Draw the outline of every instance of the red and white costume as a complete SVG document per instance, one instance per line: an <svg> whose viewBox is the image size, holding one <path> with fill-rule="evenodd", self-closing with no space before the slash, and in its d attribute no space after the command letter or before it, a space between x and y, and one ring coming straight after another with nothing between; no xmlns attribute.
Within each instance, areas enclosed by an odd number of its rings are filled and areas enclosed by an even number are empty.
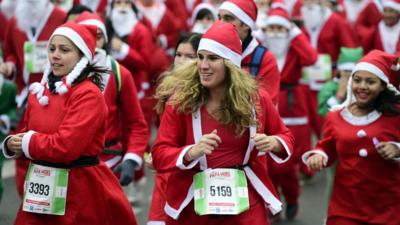
<svg viewBox="0 0 400 225"><path fill-rule="evenodd" d="M276 62L274 57L270 51L266 51L262 59L256 79L260 87L265 89L269 93L274 104L278 104L278 99L280 80L280 76ZM250 27L251 31L255 27L255 23L257 16L257 7L254 1L238 0L229 0L222 3L219 10L227 10L235 16L241 21ZM254 37L250 37L252 38L250 42L247 47L243 49L242 56L242 60L241 65L243 69L248 70L250 66L255 50L260 44Z"/></svg>
<svg viewBox="0 0 400 225"><path fill-rule="evenodd" d="M344 19L337 14L332 12L326 8L325 14L320 25L314 30L304 29L305 34L309 37L311 44L313 48L317 49L319 54L327 54L331 57L332 63L335 63L338 59L340 47L353 47L353 48L357 46L356 42L349 25ZM312 110L312 114L311 121L313 128L319 136L321 133L323 121L324 119L318 115L317 110L317 104L318 106L317 98L318 92L322 87L325 81L311 80L309 84L311 91L310 106Z"/></svg>
<svg viewBox="0 0 400 225"><path fill-rule="evenodd" d="M161 46L166 50L169 55L172 55L172 48L173 50L178 39L180 24L175 18L173 13L165 6L164 2L156 1L150 6L142 4L140 0L134 2L142 14L150 21L152 25L153 31L157 36Z"/></svg>
<svg viewBox="0 0 400 225"><path fill-rule="evenodd" d="M17 103L18 107L21 107L26 99L28 94L28 86L34 82L40 81L42 74L40 73L31 74L24 69L24 56L23 47L25 42L29 41L34 43L38 41L48 41L48 40L55 29L65 21L66 13L59 8L49 3L44 22L38 28L37 26L35 35L29 32L22 31L18 26L15 16L11 18L8 24L3 45L4 53L4 62L12 62L15 66L15 81L17 85L17 89L18 93L17 98ZM22 196L22 192L26 171L28 167L28 161L21 159L16 159L16 181L18 193ZM21 129L25 125L21 119L17 129Z"/></svg>
<svg viewBox="0 0 400 225"><path fill-rule="evenodd" d="M30 159L62 163L69 163L83 156L90 156L99 154L103 150L106 128L107 108L103 97L99 89L91 81L85 81L70 89L68 93L63 95L53 95L46 88L45 93L49 99L49 104L45 107L39 104L35 95L29 95L28 106L25 116L26 127L21 132L28 132L23 139L24 155ZM30 213L19 210L15 224L82 224L137 224L136 219L128 202L116 178L103 162L95 166L69 169L69 174L66 211L65 216L56 216ZM110 218L110 214L115 216Z"/></svg>
<svg viewBox="0 0 400 225"><path fill-rule="evenodd" d="M300 185L297 166L301 155L307 150L311 149L311 131L309 119L310 114L310 110L308 106L308 100L310 97L310 92L307 86L299 82L302 76L302 67L309 66L315 63L317 59L317 52L310 44L306 36L298 28L291 25L288 14L282 7L270 9L268 17L265 21L265 26L279 25L288 29L288 37L287 50L275 55L281 75L278 110L284 123L292 132L296 141L294 147L294 157L284 164L278 164L269 159L268 163L270 176L276 186L280 187L287 203L293 205L298 203L298 198L300 194ZM271 46L270 50L274 51L273 45L280 45L267 37L266 42L267 47ZM302 169L302 171L307 171L307 169Z"/></svg>
<svg viewBox="0 0 400 225"><path fill-rule="evenodd" d="M303 155L303 162L306 162L308 157L313 154L321 154L327 161L329 166L337 160L336 173L328 212L327 225L356 224L377 224L394 225L398 224L398 212L400 208L400 175L399 157L392 160L386 160L378 153L376 145L380 142L388 142L400 148L400 130L399 126L400 118L399 114L390 115L385 112L379 112L375 109L363 116L357 116L352 114L349 108L356 100L349 84L347 90L347 98L343 104L332 109L336 110L327 114L323 135L323 139L318 142L314 150L307 152ZM393 91L397 97L400 93L392 84L395 79L391 70L398 65L398 57L375 49L362 58L356 65L349 79L351 85L353 75L358 71L367 71L374 75L386 84L386 88ZM385 187L384 193L381 188Z"/></svg>
<svg viewBox="0 0 400 225"><path fill-rule="evenodd" d="M400 209L400 189L398 188L400 184L400 171L399 162L391 162L384 159L379 155L372 140L375 136L380 141L391 141L396 142L400 148L400 131L399 126L388 126L388 124L400 124L400 116L386 116L374 111L363 117L357 117L351 114L347 108L340 111L332 112L327 114L324 130L324 136L322 140L318 142L315 150L327 156L329 165L338 160L331 199L328 212L328 225L331 219L333 225L335 220L342 218L349 219L363 223L393 225L398 225L398 213ZM385 187L385 191L382 191L382 187Z"/></svg>
<svg viewBox="0 0 400 225"><path fill-rule="evenodd" d="M239 138L235 138L236 135L231 126L222 125L210 116L203 106L198 113L185 115L179 113L168 103L161 122L156 142L152 151L155 169L160 172L171 172L167 181L166 192L166 202L165 211L170 218L178 219L182 212L188 205L191 201L193 197L193 186L191 177L197 172L191 168L207 169L206 168L225 168L238 165L250 164L244 168L248 179L249 189L250 205L254 205L258 202L264 202L273 213L275 213L281 210L281 204L275 195L275 190L265 171L267 171L265 157L258 157L258 151L253 148L254 143L250 138L251 134L256 132L256 128L254 127L247 131ZM274 105L265 91L260 90L260 105L261 111L256 114L260 125L257 129L257 133L265 133L269 135L275 135L286 149L286 153L281 154L287 157L283 160L271 153L270 154L276 161L281 163L287 160L293 145L293 138L288 130L280 119ZM213 129L217 129L222 142L211 155L201 157L192 161L189 165L185 165L183 161L183 157L188 150L200 139L202 133L210 133Z"/></svg>

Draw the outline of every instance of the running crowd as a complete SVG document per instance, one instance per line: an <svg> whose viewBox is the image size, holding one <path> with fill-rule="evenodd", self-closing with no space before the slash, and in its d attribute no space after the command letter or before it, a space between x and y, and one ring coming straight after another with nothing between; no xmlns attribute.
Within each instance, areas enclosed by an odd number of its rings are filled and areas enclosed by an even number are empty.
<svg viewBox="0 0 400 225"><path fill-rule="evenodd" d="M16 185L21 202L14 224L134 225L138 223L124 187L144 180L146 170L155 170L154 184L147 225L199 224L210 225L236 224L268 225L283 219L294 220L299 212L300 179L312 179L315 173L326 168L328 181L326 196L329 203L325 225L400 225L400 84L400 0L0 0L0 7L0 151L0 171L5 160L16 159ZM3 189L0 179L0 202Z"/></svg>

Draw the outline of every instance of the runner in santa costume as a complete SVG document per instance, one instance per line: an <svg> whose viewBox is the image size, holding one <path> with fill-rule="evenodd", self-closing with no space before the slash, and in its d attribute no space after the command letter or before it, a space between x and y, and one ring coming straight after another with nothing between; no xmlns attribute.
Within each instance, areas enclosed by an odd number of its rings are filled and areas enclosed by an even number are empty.
<svg viewBox="0 0 400 225"><path fill-rule="evenodd" d="M76 22L80 24L97 26L97 35L96 52L94 57L97 64L108 69L110 73L103 74L104 94L108 110L107 128L105 144L106 148L100 156L100 158L108 167L112 168L121 163L122 167L120 179L121 185L128 185L132 180L135 169L141 168L143 164L143 156L146 149L149 138L148 128L141 109L133 77L127 69L115 61L104 49L107 42L107 34L104 23L98 15L89 12L85 12L76 18Z"/></svg>
<svg viewBox="0 0 400 225"><path fill-rule="evenodd" d="M149 217L147 225L165 225L165 221L167 217L164 208L166 201L166 186L169 175L169 173L156 173L154 181L153 192L151 199L151 202L149 210ZM201 37L201 34L195 33L191 33L183 36L179 40L175 52L176 52L171 70L177 66L179 66L185 63L190 60L195 60L197 57L197 51ZM155 108L161 118L165 107L165 101L159 101ZM149 167L153 169L151 153L146 162ZM157 99L164 98L162 99L167 99L171 96L156 96ZM169 71L164 74L162 78L170 75Z"/></svg>
<svg viewBox="0 0 400 225"><path fill-rule="evenodd" d="M219 9L219 17L221 21L228 22L234 24L237 29L240 38L242 42L242 47L243 51L242 56L242 68L249 71L257 79L259 86L266 90L275 104L277 104L279 91L280 77L275 58L272 53L263 47L252 35L252 30L254 29L257 16L257 7L253 0L228 0L223 2Z"/></svg>
<svg viewBox="0 0 400 225"><path fill-rule="evenodd" d="M307 38L298 27L290 22L288 14L282 7L273 8L270 9L264 26L260 29L265 30L262 43L273 53L276 59L281 77L278 110L286 126L290 129L294 136L296 141L294 147L294 156L286 164L280 164L273 161L269 160L270 175L275 185L281 188L282 192L287 204L286 211L286 218L293 219L297 213L298 204L298 200L300 193L300 186L297 166L300 158L303 153L311 148L311 130L309 120L310 114L307 101L310 97L309 89L306 85L298 83L302 76L302 67L314 64L317 59L317 54L316 49L312 48Z"/></svg>
<svg viewBox="0 0 400 225"><path fill-rule="evenodd" d="M267 170L265 156L257 156L266 152L278 162L282 163L288 160L293 144L293 137L281 120L268 94L262 89L258 89L254 80L245 71L240 69L241 61L241 43L235 27L231 24L218 21L203 35L199 45L197 62L188 63L176 68L170 75L164 78L156 92L170 97L163 113L157 138L152 151L154 166L158 172L170 172L166 187L166 203L164 209L168 216L166 224L197 224L268 224L266 207L274 214L281 210L281 203L275 195L275 190L266 172Z"/></svg>
<svg viewBox="0 0 400 225"><path fill-rule="evenodd" d="M3 44L4 50L4 63L0 64L0 72L7 77L15 79L17 86L17 108L18 106L17 130L21 128L25 125L21 119L25 109L26 101L28 94L28 88L29 84L40 80L47 60L46 53L47 41L54 30L63 23L66 15L62 10L55 6L48 0L17 0L15 17L11 18L7 27L5 40ZM16 162L16 180L18 193L22 196L23 182L26 170L28 166L28 162L19 158Z"/></svg>
<svg viewBox="0 0 400 225"><path fill-rule="evenodd" d="M323 138L317 145L315 149L304 154L302 159L311 169L320 170L337 161L337 165L333 189L328 211L327 225L355 225L364 224L395 225L399 224L398 215L400 208L400 169L399 165L400 157L400 115L400 92L390 83L396 78L392 76L392 69L398 70L400 66L398 57L378 50L374 50L360 60L353 70L348 85L346 101L340 107L336 107L334 111L327 114ZM382 187L386 188L382 192Z"/></svg>
<svg viewBox="0 0 400 225"><path fill-rule="evenodd" d="M349 24L341 17L322 4L320 0L304 0L301 10L304 21L304 30L310 41L313 48L317 49L319 56L316 66L309 69L307 73L307 79L303 81L308 84L311 90L312 97L309 99L312 114L311 121L313 128L319 137L321 131L323 122L323 118L317 114L317 95L322 86L326 81L331 79L331 73L329 68L334 66L338 58L340 47L357 47ZM326 68L323 73L317 68Z"/></svg>
<svg viewBox="0 0 400 225"><path fill-rule="evenodd" d="M25 179L26 186L22 203L14 224L137 224L136 219L128 202L117 180L105 164L99 161L98 154L103 151L106 128L107 107L101 91L101 74L105 69L94 66L92 61L96 44L96 27L79 25L73 22L69 22L57 28L50 38L48 49L49 60L41 81L30 85L30 93L28 99L28 106L24 118L26 126L19 133L7 137L2 145L4 155L10 158L25 157L29 159L30 166Z"/></svg>
<svg viewBox="0 0 400 225"><path fill-rule="evenodd" d="M158 41L160 45L168 54L172 56L174 48L178 39L179 32L181 27L179 21L176 20L172 11L167 8L164 2L156 0L136 0L135 3L139 10L151 23L153 31L156 35Z"/></svg>
<svg viewBox="0 0 400 225"><path fill-rule="evenodd" d="M368 51L375 49L384 51L388 53L393 54L400 51L400 0L387 0L383 2L383 12L382 19L377 26L375 26L369 34L363 36L364 40L363 43Z"/></svg>
<svg viewBox="0 0 400 225"><path fill-rule="evenodd" d="M4 28L2 29L0 29L0 43L2 43L4 41L5 37L5 33L8 22L14 15L16 6L16 1L14 0L2 0L0 4L0 27Z"/></svg>
<svg viewBox="0 0 400 225"><path fill-rule="evenodd" d="M343 0L339 2L340 8L339 12L348 22L352 28L354 34L358 42L361 41L365 32L368 32L368 29L375 27L379 22L382 18L382 1L372 0Z"/></svg>

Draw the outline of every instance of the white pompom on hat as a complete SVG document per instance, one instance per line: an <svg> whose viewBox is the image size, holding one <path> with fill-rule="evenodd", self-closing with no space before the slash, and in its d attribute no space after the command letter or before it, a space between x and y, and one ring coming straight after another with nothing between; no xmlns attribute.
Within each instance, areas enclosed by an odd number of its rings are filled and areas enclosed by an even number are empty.
<svg viewBox="0 0 400 225"><path fill-rule="evenodd" d="M216 21L208 30L202 37L199 44L198 51L202 50L206 50L212 52L217 55L225 59L229 60L239 68L241 67L242 52L242 48L240 38L234 25L220 21Z"/></svg>
<svg viewBox="0 0 400 225"><path fill-rule="evenodd" d="M221 5L219 9L220 10L226 10L230 12L235 16L241 21L247 25L253 30L255 28L255 24L257 17L257 6L254 1L255 0L225 0Z"/></svg>
<svg viewBox="0 0 400 225"><path fill-rule="evenodd" d="M63 36L67 38L74 43L74 45L83 53L83 57L80 60L75 66L69 74L67 74L65 80L62 80L55 83L56 88L55 93L62 94L66 93L73 83L78 77L87 65L92 62L95 50L96 44L97 27L90 25L81 25L74 22L67 22L56 29L53 33L49 39L49 44L53 37L57 35ZM46 85L48 81L48 77L51 72L51 66L49 60L45 69L40 83L34 82L36 83L31 84L29 89L33 95L35 94L40 104L44 106L49 104L48 97L44 95Z"/></svg>
<svg viewBox="0 0 400 225"><path fill-rule="evenodd" d="M396 72L400 70L400 66L399 57L379 50L373 50L362 58L358 62L352 72L347 85L347 94L345 102L338 106L331 109L333 110L337 110L347 106L354 102L354 98L351 88L352 78L355 73L359 71L365 71L369 72L373 74L379 78L388 85L386 88L392 91L397 95L400 95L399 90L392 84L396 84Z"/></svg>

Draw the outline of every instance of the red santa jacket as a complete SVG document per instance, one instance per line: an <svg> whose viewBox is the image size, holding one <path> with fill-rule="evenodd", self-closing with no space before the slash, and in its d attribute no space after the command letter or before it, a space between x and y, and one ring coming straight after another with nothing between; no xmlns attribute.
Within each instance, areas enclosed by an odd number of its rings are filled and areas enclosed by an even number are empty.
<svg viewBox="0 0 400 225"><path fill-rule="evenodd" d="M374 27L369 29L369 31L364 33L362 42L364 48L366 52L376 49L387 52L391 54L395 54L400 51L400 38L399 34L400 28L400 23L398 23L392 28L388 28L382 20L378 25Z"/></svg>
<svg viewBox="0 0 400 225"><path fill-rule="evenodd" d="M271 97L274 104L278 104L278 99L280 80L280 74L277 66L276 61L272 53L268 51L266 51L261 62L258 74L256 77L258 85L266 90ZM247 48L243 51L242 56L242 61L241 63L242 69L249 71L249 66L251 62L255 49L261 44L254 38L253 38Z"/></svg>
<svg viewBox="0 0 400 225"><path fill-rule="evenodd" d="M338 60L339 52L341 47L348 47L353 48L357 46L356 42L349 24L341 17L337 14L330 11L328 11L325 18L322 23L320 29L315 32L311 32L305 28L304 31L309 38L312 46L317 49L318 53L323 54L329 54L334 63Z"/></svg>
<svg viewBox="0 0 400 225"><path fill-rule="evenodd" d="M12 62L16 67L16 74L15 81L19 92L33 82L40 81L42 74L40 73L34 74L24 73L24 54L23 49L25 41L48 41L48 40L53 32L59 25L63 24L66 16L66 13L58 7L52 7L51 12L48 17L46 22L43 27L38 28L36 32L37 35L35 40L32 40L32 38L28 38L28 34L18 28L15 16L10 21L6 31L6 35L4 43L4 61Z"/></svg>
<svg viewBox="0 0 400 225"><path fill-rule="evenodd" d="M2 29L0 29L0 42L3 42L5 38L5 33L8 22L7 18L5 16L1 11L0 14L0 27L2 27ZM1 47L4 48L4 46Z"/></svg>
<svg viewBox="0 0 400 225"><path fill-rule="evenodd" d="M286 126L287 125L304 125L308 123L308 119L309 111L307 102L310 96L307 86L298 83L302 76L302 67L311 65L315 63L317 59L317 51L312 47L304 34L300 33L291 41L289 49L284 59L283 67L281 71L281 85L279 96L279 111Z"/></svg>
<svg viewBox="0 0 400 225"><path fill-rule="evenodd" d="M303 162L311 153L317 153L325 155L328 159L328 166L337 160L337 164L333 190L328 212L328 218L337 216L352 219L356 221L373 224L397 225L399 221L398 218L398 213L400 209L400 169L399 162L386 160L381 157L377 151L373 139L375 138L381 142L395 142L400 148L400 126L388 126L388 124L400 124L400 116L386 116L374 111L363 117L358 117L351 114L347 108L340 111L331 112L327 114L322 140L318 142L315 150L308 152L303 155Z"/></svg>
<svg viewBox="0 0 400 225"><path fill-rule="evenodd" d="M23 139L23 152L26 157L33 160L41 160L53 163L63 163L67 164L83 156L93 156L98 154L103 150L105 137L107 109L105 102L99 88L89 81L84 81L70 88L64 95L53 94L46 88L44 93L49 99L49 104L45 106L40 105L35 95L29 94L28 105L25 115L25 121L26 127L22 130L26 132ZM95 166L79 167L69 169L66 211L64 216L41 215L34 213L25 212L20 208L15 221L16 225L29 224L39 225L56 223L61 225L74 224L129 224L136 225L137 221L127 200L116 178L103 162ZM119 216L109 217L113 214Z"/></svg>
<svg viewBox="0 0 400 225"><path fill-rule="evenodd" d="M143 162L142 158L147 147L149 136L149 132L138 100L137 93L134 81L130 72L121 65L119 65L120 75L120 91L118 91L116 78L113 71L102 78L107 82L105 85L104 95L108 110L107 122L106 139L105 143L112 143L111 146L106 146L106 149L112 149L123 152L122 156L126 159L131 159L137 162L140 167ZM107 166L112 167L121 159L121 156L109 155L102 154L101 159L106 162Z"/></svg>
<svg viewBox="0 0 400 225"><path fill-rule="evenodd" d="M249 184L250 205L255 198L262 199L273 213L279 212L281 208L281 204L277 198L273 185L267 175L266 158L258 156L259 152L253 147L254 143L249 137L256 132L276 136L285 148L280 156L287 157L283 160L271 153L270 154L276 161L281 163L287 161L292 151L293 141L293 137L281 120L268 94L264 91L260 89L259 108L257 115L259 123L258 127L252 127L239 138L235 138L234 129L230 126L223 125L207 116L206 109L199 110L193 114L186 114L178 113L171 105L167 104L163 115L155 144L152 151L154 167L160 172L171 172L167 182L166 191L166 201L165 212L172 218L177 219L182 211L192 199L194 191L191 177L197 172L191 168L205 169L208 168L219 168L228 167L236 165L245 165L250 164L244 168ZM203 156L193 161L188 165L183 164L183 158L186 152L201 138L202 133L210 133L213 129L218 129L222 142L212 154L207 156Z"/></svg>

